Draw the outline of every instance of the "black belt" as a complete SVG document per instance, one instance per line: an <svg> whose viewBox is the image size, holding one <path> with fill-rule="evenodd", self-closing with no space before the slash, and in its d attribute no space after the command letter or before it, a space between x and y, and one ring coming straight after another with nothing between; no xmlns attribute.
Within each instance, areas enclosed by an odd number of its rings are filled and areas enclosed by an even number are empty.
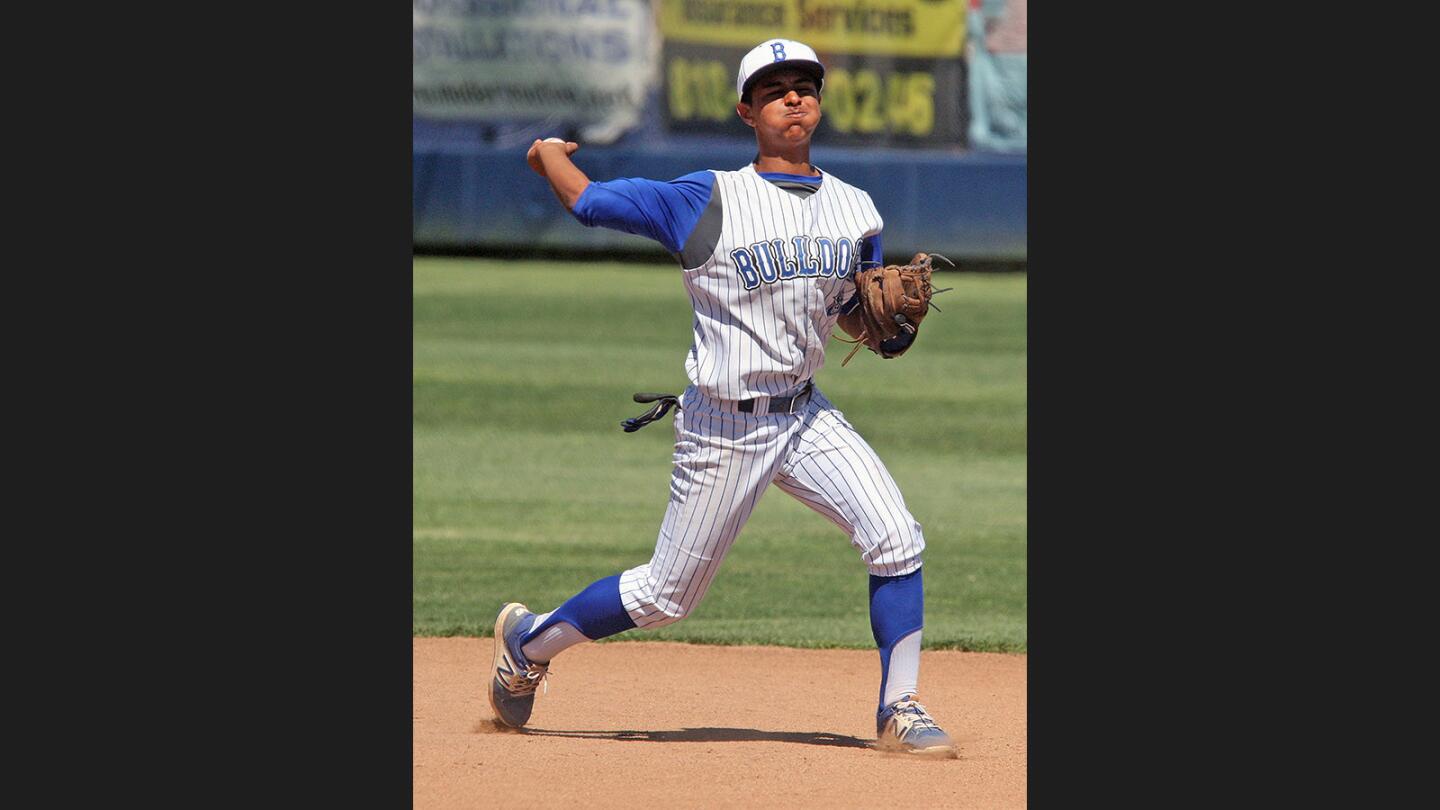
<svg viewBox="0 0 1440 810"><path fill-rule="evenodd" d="M812 391L814 381L807 381L804 387L797 393L789 397L770 397L767 413L771 414L780 413L793 413L795 406L806 400ZM758 399L748 399L738 402L737 409L742 412L753 413Z"/></svg>

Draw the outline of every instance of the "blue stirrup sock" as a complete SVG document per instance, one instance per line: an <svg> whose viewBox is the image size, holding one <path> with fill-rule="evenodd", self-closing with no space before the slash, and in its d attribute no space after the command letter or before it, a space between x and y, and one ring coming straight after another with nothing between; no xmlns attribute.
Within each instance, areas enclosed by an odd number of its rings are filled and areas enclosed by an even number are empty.
<svg viewBox="0 0 1440 810"><path fill-rule="evenodd" d="M620 633L636 626L622 602L619 589L620 574L616 574L596 581L568 600L546 618L544 622L533 627L519 640L522 647L550 628L561 622L568 623L590 640L595 640Z"/></svg>
<svg viewBox="0 0 1440 810"><path fill-rule="evenodd" d="M909 574L893 577L870 576L869 583L871 628L880 653L882 673L879 698L880 711L905 694L913 694L918 680L919 658L919 632L923 626L923 593L922 568Z"/></svg>
<svg viewBox="0 0 1440 810"><path fill-rule="evenodd" d="M913 687L918 675L918 644L899 644L923 628L923 589L922 569L896 577L869 576L871 629L881 657L880 709L884 709L887 688L893 679L897 685ZM594 582L528 631L520 641L522 647L558 623L565 622L579 630L587 639L595 640L633 629L636 625L621 601L618 574Z"/></svg>

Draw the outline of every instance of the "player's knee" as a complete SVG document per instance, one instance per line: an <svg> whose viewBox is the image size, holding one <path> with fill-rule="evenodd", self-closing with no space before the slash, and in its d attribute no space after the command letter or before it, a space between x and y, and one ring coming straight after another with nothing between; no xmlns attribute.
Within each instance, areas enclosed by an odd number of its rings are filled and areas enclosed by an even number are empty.
<svg viewBox="0 0 1440 810"><path fill-rule="evenodd" d="M690 612L687 608L677 605L668 605L656 604L653 612L647 617L648 621L643 626L647 629L658 628L674 624L685 618Z"/></svg>
<svg viewBox="0 0 1440 810"><path fill-rule="evenodd" d="M885 531L875 536L863 537L857 535L856 542L869 573L880 576L894 576L912 572L920 567L925 544L920 524L912 519L907 523L886 527Z"/></svg>
<svg viewBox="0 0 1440 810"><path fill-rule="evenodd" d="M646 600L646 618L645 627L659 627L673 624L682 620L691 612L692 605L682 599L683 593L678 592L672 593L662 588L656 590L650 599Z"/></svg>
<svg viewBox="0 0 1440 810"><path fill-rule="evenodd" d="M919 569L923 562L922 555L917 553L903 555L866 557L864 560L869 574L877 576L897 576L907 574Z"/></svg>
<svg viewBox="0 0 1440 810"><path fill-rule="evenodd" d="M678 599L661 599L658 606L668 619L668 623L678 622L688 616L692 611L692 605Z"/></svg>

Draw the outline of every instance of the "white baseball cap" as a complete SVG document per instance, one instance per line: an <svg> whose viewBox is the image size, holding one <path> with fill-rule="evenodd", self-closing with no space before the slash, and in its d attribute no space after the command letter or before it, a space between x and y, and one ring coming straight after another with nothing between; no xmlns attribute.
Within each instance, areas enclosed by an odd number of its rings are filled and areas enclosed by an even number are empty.
<svg viewBox="0 0 1440 810"><path fill-rule="evenodd" d="M737 94L742 100L749 86L770 69L781 65L806 69L814 74L818 90L822 88L825 69L814 50L803 43L786 39L772 39L758 45L746 54L740 62L736 85Z"/></svg>

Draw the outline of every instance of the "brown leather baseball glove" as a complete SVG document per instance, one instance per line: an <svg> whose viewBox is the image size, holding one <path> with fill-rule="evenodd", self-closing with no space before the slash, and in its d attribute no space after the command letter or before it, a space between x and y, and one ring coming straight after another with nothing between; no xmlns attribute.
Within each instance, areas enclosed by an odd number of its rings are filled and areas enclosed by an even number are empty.
<svg viewBox="0 0 1440 810"><path fill-rule="evenodd" d="M854 339L855 346L842 362L843 367L863 345L886 360L905 353L913 343L921 323L931 307L931 296L944 290L935 290L931 284L933 255L921 252L916 254L908 264L865 268L855 271L856 294L845 313L841 314L838 323Z"/></svg>

